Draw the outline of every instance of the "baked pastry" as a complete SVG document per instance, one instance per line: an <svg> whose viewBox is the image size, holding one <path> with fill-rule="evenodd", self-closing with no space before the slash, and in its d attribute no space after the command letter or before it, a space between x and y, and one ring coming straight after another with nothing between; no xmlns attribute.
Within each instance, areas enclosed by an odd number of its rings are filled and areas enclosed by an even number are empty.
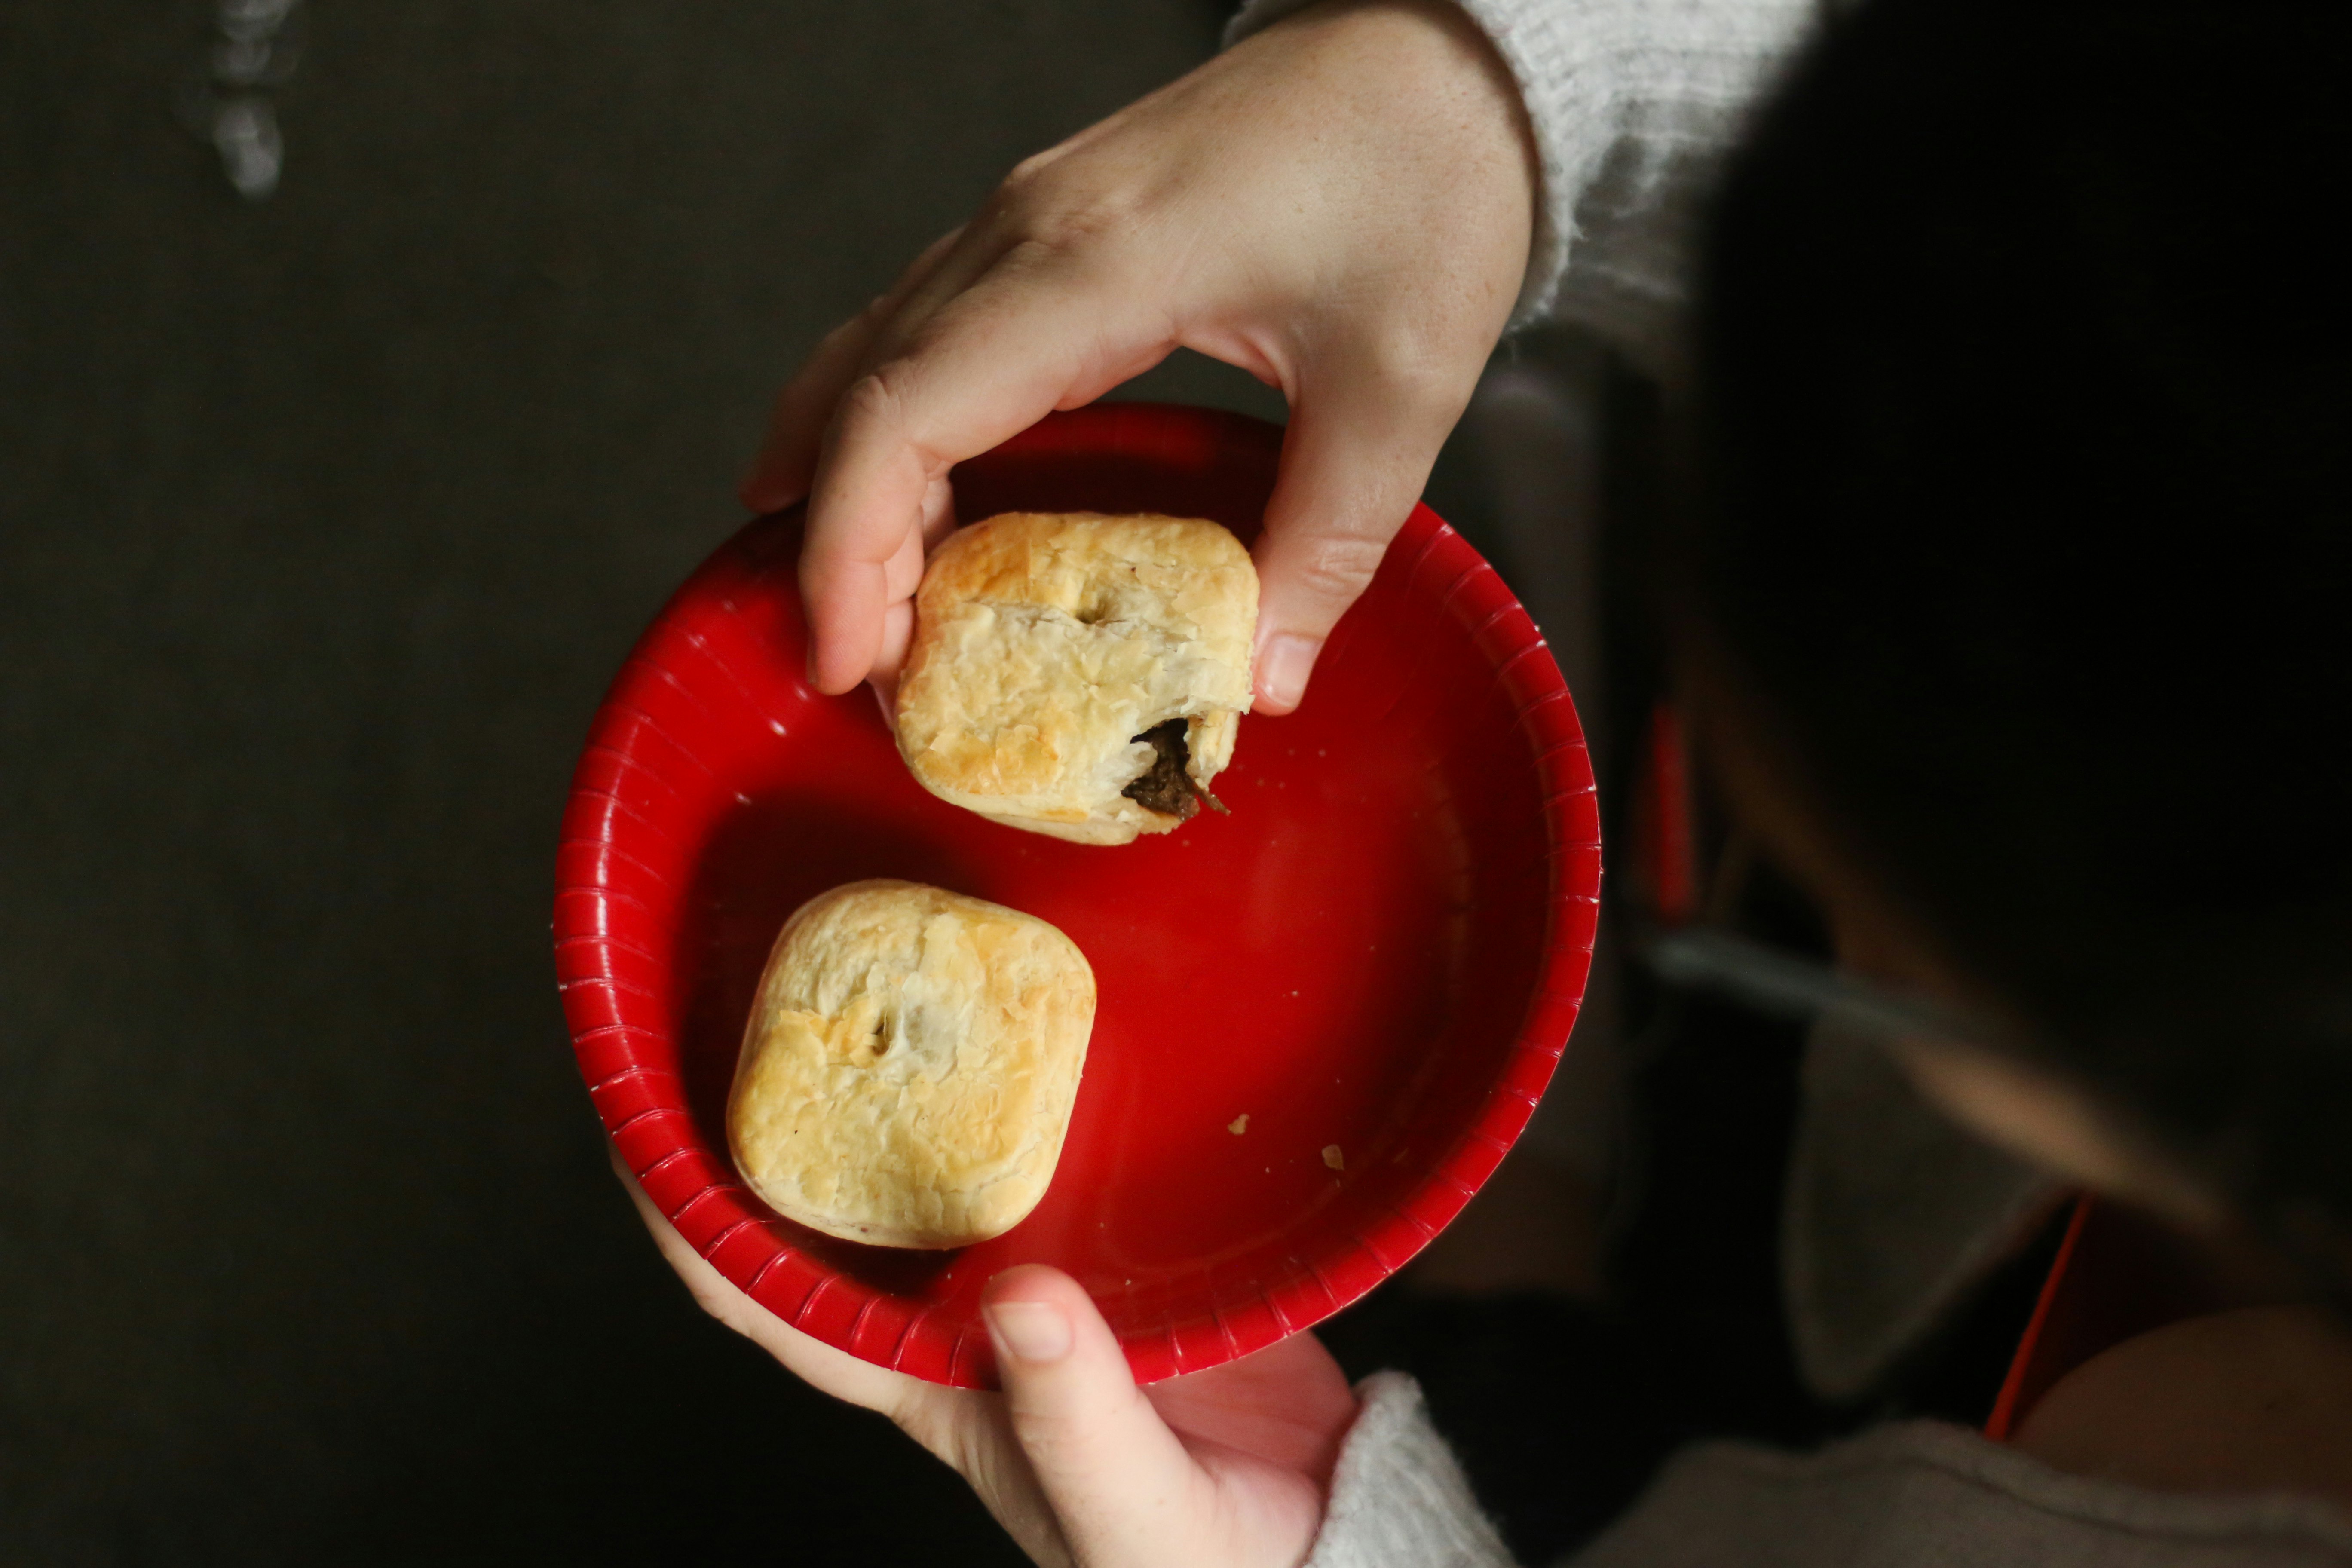
<svg viewBox="0 0 2352 1568"><path fill-rule="evenodd" d="M833 1236L898 1247L945 1248L982 1240L1012 1228L1031 1212L1053 1176L1071 1114L1097 1005L1093 972L1075 943L1047 921L999 905L911 882L871 879L837 888L805 903L787 921L770 953L746 1030L726 1117L736 1167L760 1197L785 1217Z"/></svg>
<svg viewBox="0 0 2352 1568"><path fill-rule="evenodd" d="M1003 823L1084 843L1114 844L1175 828L1205 804L1223 812L1207 785L1231 762L1240 714L1249 710L1258 583L1246 551L1227 529L1205 520L1142 515L1003 513L951 534L932 555L917 595L915 633L898 688L896 721L899 747L916 778L934 795Z"/></svg>

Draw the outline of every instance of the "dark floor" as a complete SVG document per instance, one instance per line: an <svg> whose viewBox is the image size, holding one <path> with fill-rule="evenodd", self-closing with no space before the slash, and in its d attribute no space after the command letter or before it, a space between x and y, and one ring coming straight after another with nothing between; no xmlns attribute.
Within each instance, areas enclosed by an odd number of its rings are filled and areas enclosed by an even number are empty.
<svg viewBox="0 0 2352 1568"><path fill-rule="evenodd" d="M608 1174L559 1021L546 941L552 836L575 742L621 652L674 582L739 520L729 492L775 384L810 342L977 200L1007 165L1202 58L1218 18L1202 0L789 0L720 7L557 0L334 0L310 7L308 55L278 99L289 146L284 185L266 205L241 202L172 107L205 47L209 5L127 0L14 0L0 10L0 1562L51 1563L1011 1562L959 1484L877 1421L828 1407L702 1320L656 1258ZM1177 395L1265 405L1256 388L1196 370L1162 378Z"/></svg>

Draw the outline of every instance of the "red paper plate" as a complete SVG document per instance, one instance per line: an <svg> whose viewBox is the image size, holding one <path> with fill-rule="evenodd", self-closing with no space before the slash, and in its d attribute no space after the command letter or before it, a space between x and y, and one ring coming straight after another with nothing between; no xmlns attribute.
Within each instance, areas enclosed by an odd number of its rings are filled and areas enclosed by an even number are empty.
<svg viewBox="0 0 2352 1568"><path fill-rule="evenodd" d="M1370 589L1339 626L1296 715L1247 718L1218 792L1233 811L1123 847L1079 847L990 823L928 795L908 776L869 693L826 699L806 687L793 517L753 522L688 579L624 665L589 733L563 820L554 922L558 975L583 1076L625 1160L688 1242L772 1312L855 1355L936 1382L984 1387L994 1375L976 1302L984 1281L1011 1264L1043 1260L1072 1272L1100 1304L1143 1381L1221 1364L1316 1323L1400 1268L1455 1215L1521 1131L1569 1036L1586 982L1601 868L1591 773L1572 701L1532 621L1471 546L1423 506L1405 523ZM998 1239L948 1254L879 1249L823 1237L772 1215L736 1178L724 1148L723 1103L761 963L787 914L818 891L871 876L917 879L1034 912L1066 931L1094 965L1100 1005L1072 1126L1052 1188L1027 1221ZM1103 405L1054 416L955 473L960 515L971 520L1008 509L1147 510L1213 517L1252 538L1276 471L1280 429L1234 415L1163 405Z"/></svg>

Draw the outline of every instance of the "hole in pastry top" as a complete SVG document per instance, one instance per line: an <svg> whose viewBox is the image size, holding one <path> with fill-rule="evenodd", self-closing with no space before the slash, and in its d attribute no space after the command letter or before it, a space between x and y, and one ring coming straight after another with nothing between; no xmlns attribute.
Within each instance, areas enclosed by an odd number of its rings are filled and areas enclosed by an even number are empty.
<svg viewBox="0 0 2352 1568"><path fill-rule="evenodd" d="M730 1153L751 1189L786 1217L847 1239L929 1247L956 1246L1000 1233L1022 1218L1045 1190L1066 1131L1092 1024L1095 996L1090 966L1066 935L1034 916L936 888L887 879L837 887L798 909L774 941L748 1017L727 1112Z"/></svg>
<svg viewBox="0 0 2352 1568"><path fill-rule="evenodd" d="M1141 588L1139 569L1134 563L1124 563L1124 580L1115 577L1110 581L1094 580L1084 584L1069 612L1076 622L1087 626L1150 614Z"/></svg>
<svg viewBox="0 0 2352 1568"><path fill-rule="evenodd" d="M890 1055L894 1045L907 1044L909 1032L904 998L877 989L862 988L853 993L831 1013L822 1010L786 1010L772 1020L770 1027L803 1034L823 1045L827 1055L847 1065L863 1068L877 1068Z"/></svg>
<svg viewBox="0 0 2352 1568"><path fill-rule="evenodd" d="M955 531L932 552L917 595L915 625L893 714L901 751L919 781L936 795L1013 826L1089 843L1126 843L1140 833L1167 833L1214 803L1204 789L1232 762L1237 718L1250 708L1250 656L1256 610L1257 581L1245 547L1218 522L1155 514L1003 513Z"/></svg>

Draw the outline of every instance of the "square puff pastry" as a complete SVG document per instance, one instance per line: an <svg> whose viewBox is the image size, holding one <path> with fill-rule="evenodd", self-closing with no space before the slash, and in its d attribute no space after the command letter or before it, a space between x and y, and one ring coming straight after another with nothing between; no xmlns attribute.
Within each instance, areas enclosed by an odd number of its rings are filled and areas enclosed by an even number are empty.
<svg viewBox="0 0 2352 1568"><path fill-rule="evenodd" d="M746 1029L727 1112L730 1149L744 1179L779 1215L835 1237L898 1247L947 1248L996 1237L1025 1218L1047 1188L1063 1145L1094 1020L1097 990L1087 960L1065 934L1043 920L992 903L911 882L869 879L814 898L789 919L771 952Z"/></svg>
<svg viewBox="0 0 2352 1568"><path fill-rule="evenodd" d="M898 689L896 724L899 747L916 778L934 795L999 822L1079 842L1115 845L1176 827L1193 809L1188 795L1172 810L1154 809L1128 795L1163 756L1146 733L1181 721L1186 773L1199 794L1231 762L1240 714L1248 710L1259 584L1247 552L1227 529L1205 520L1142 515L1005 513L951 533L932 555L917 595L914 636ZM1163 730L1172 763L1177 730Z"/></svg>

